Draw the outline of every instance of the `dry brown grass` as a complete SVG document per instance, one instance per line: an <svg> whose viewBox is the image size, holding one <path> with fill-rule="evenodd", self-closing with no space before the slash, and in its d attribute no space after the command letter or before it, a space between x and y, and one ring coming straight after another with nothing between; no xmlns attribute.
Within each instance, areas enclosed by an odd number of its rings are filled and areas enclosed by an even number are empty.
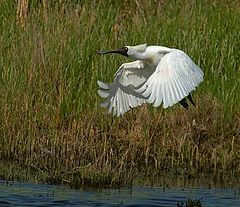
<svg viewBox="0 0 240 207"><path fill-rule="evenodd" d="M9 142L2 143L1 160L11 160L38 172L42 180L49 182L65 182L75 187L86 186L110 186L126 184L131 184L132 180L140 176L150 177L168 175L180 176L190 178L195 178L208 175L216 176L223 175L239 175L240 171L239 164L240 143L239 114L235 116L235 120L226 123L221 106L211 95L199 97L196 108L192 107L187 111L179 105L169 110L147 108L147 105L137 109L123 117L113 118L107 115L103 116L98 113L83 114L80 119L63 120L53 129L50 123L30 123L26 131L26 126L18 124L16 128L8 128L12 137L8 137ZM19 124L21 119L19 115Z"/></svg>

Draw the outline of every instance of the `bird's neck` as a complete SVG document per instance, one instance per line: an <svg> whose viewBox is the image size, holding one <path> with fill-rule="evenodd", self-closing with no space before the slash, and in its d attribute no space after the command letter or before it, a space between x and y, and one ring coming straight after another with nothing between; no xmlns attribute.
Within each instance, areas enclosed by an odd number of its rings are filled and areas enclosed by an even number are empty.
<svg viewBox="0 0 240 207"><path fill-rule="evenodd" d="M155 67L157 66L161 59L164 55L160 55L160 54L157 55L156 53L142 52L137 52L135 53L133 58L136 60L140 60L144 62L145 63L150 66Z"/></svg>
<svg viewBox="0 0 240 207"><path fill-rule="evenodd" d="M146 58L146 53L144 52L135 52L133 56L132 54L132 58L136 60L145 60Z"/></svg>
<svg viewBox="0 0 240 207"><path fill-rule="evenodd" d="M165 55L173 50L169 48L160 46L149 46L148 49L142 52L143 51L134 51L134 52L131 56L132 58L136 60L140 60L144 62L150 66L155 67L156 67L161 60L164 56Z"/></svg>

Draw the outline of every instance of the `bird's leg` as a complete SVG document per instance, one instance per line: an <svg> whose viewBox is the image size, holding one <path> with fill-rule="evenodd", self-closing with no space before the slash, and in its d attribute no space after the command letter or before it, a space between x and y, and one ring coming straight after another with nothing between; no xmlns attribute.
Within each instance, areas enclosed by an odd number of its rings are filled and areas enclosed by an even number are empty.
<svg viewBox="0 0 240 207"><path fill-rule="evenodd" d="M187 111L188 109L188 105L189 107L188 103L187 103L185 98L184 98L180 101L179 102Z"/></svg>
<svg viewBox="0 0 240 207"><path fill-rule="evenodd" d="M193 106L196 107L196 106L191 96L191 95L190 93L187 97Z"/></svg>

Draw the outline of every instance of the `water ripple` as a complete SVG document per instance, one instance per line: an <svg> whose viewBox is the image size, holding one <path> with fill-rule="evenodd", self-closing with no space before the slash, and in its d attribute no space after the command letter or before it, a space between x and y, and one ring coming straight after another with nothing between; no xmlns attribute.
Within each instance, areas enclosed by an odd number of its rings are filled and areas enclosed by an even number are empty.
<svg viewBox="0 0 240 207"><path fill-rule="evenodd" d="M157 206L172 207L176 207L177 203L185 203L189 198L194 199L201 199L202 206L216 207L214 206L223 207L227 206L236 207L240 206L240 194L239 190L231 189L219 189L197 188L185 188L187 189L173 188L165 189L158 187L154 188L150 187L143 187L137 186L130 189L120 189L122 190L115 189L86 191L69 189L69 188L61 186L56 186L28 183L11 183L11 185L4 181L0 181L0 207L6 207L15 206L19 207L24 206L38 207L59 206L103 206L140 207L152 207Z"/></svg>

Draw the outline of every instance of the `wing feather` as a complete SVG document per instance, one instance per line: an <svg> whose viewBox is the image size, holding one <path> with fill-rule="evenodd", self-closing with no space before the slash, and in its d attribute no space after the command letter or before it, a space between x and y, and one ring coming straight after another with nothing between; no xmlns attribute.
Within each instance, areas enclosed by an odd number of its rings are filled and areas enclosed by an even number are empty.
<svg viewBox="0 0 240 207"><path fill-rule="evenodd" d="M165 55L161 60L157 67L155 71L144 84L144 85L137 90L137 92L140 92L143 96L147 98L147 102L152 103L157 107L163 103L163 107L166 108L180 101L185 97L192 91L196 89L196 88L203 80L203 73L201 69L195 64L187 54L182 51L178 50L173 50Z"/></svg>
<svg viewBox="0 0 240 207"><path fill-rule="evenodd" d="M177 85L174 78L171 80L172 84L172 90L173 90L175 95L174 98L175 99L180 99L180 94L179 96L180 92L179 87Z"/></svg>
<svg viewBox="0 0 240 207"><path fill-rule="evenodd" d="M101 81L97 81L99 88L98 93L101 97L107 100L101 104L101 106L107 108L109 113L113 113L113 115L119 116L130 110L130 109L141 105L146 102L146 98L138 92L136 92L136 88L140 87L144 84L154 71L146 66L142 61L138 60L136 61L122 64L118 70L116 71L114 80L112 84L105 83Z"/></svg>
<svg viewBox="0 0 240 207"><path fill-rule="evenodd" d="M160 95L158 96L157 97L151 94L152 98L152 100L155 100L150 103L153 103L154 106L157 107L161 104L163 98L162 93L159 93L159 90L162 90L164 86L162 85L164 84L160 85L159 87L155 87L155 93L158 93Z"/></svg>
<svg viewBox="0 0 240 207"><path fill-rule="evenodd" d="M97 82L100 88L107 90L110 89L109 84L107 84L103 82L98 80Z"/></svg>
<svg viewBox="0 0 240 207"><path fill-rule="evenodd" d="M176 93L176 89L174 89L174 85L172 79L170 79L169 89L170 99L170 103L171 103L177 98Z"/></svg>
<svg viewBox="0 0 240 207"><path fill-rule="evenodd" d="M102 90L98 90L99 97L100 96L103 98L108 98L110 94L106 91Z"/></svg>

